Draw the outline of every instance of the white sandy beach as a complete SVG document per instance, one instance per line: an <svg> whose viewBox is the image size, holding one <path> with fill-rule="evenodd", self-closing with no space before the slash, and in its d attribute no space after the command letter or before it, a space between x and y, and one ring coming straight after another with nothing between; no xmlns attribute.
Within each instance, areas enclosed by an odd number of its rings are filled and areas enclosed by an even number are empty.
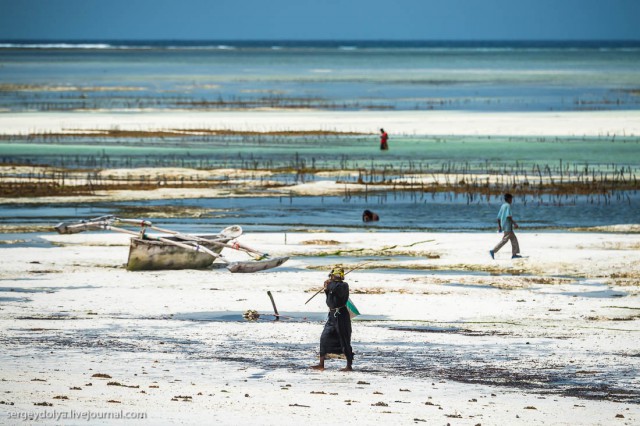
<svg viewBox="0 0 640 426"><path fill-rule="evenodd" d="M54 421L51 416L145 413L144 424L324 424L338 420L359 424L620 424L631 425L640 422L639 335L640 331L640 254L637 235L600 233L533 233L522 230L520 240L526 259L510 261L508 246L492 261L486 253L499 237L494 233L434 233L251 234L239 240L275 255L293 256L283 267L257 274L231 274L225 269L204 270L128 272L123 268L127 255L128 236L104 233L67 235L45 234L41 237L56 244L52 247L3 247L2 285L0 380L3 423L16 424L23 415L36 424L83 424L85 419ZM367 248L356 257L343 257L346 268L373 259L365 268L347 275L354 301L363 315L353 323L354 373L338 373L344 361L331 360L325 373L307 369L316 359L325 306L321 297L304 304L325 277L331 261L324 253ZM294 319L274 320L266 290L273 292L279 312ZM257 322L243 321L239 315L250 308L265 315ZM102 419L100 424L122 424L120 419ZM245 256L224 250L231 258Z"/></svg>
<svg viewBox="0 0 640 426"><path fill-rule="evenodd" d="M556 424L560 425L633 424L640 422L640 344L640 249L636 223L577 232L547 233L520 232L524 260L510 261L508 245L493 262L487 253L500 237L494 233L342 233L250 234L239 241L292 259L280 268L254 275L232 274L226 270L126 272L128 237L116 234L41 235L51 246L21 248L19 240L2 245L0 275L0 394L0 423L86 424L85 417L144 413L140 424L224 424L317 425L341 421L359 424ZM382 125L404 135L512 135L587 136L640 135L640 112L490 113L452 112L170 112L131 113L0 113L0 133L11 135L103 129L142 130L181 129L217 129L263 131L304 130L374 133ZM363 315L354 322L355 372L347 374L338 372L344 361L331 360L325 373L306 368L315 362L326 307L320 296L307 305L303 304L324 279L330 263L342 260L348 268L365 261L373 262L347 276L353 299ZM178 189L163 188L152 191L114 191L89 197L20 199L21 204L227 196L207 188ZM316 195L339 193L345 186L325 182L298 185L287 190ZM273 292L279 311L288 317L275 323L267 291ZM250 308L264 314L258 322L244 321L240 315ZM121 418L101 418L99 424L122 424ZM335 257L336 250L361 250L350 256ZM181 168L177 174L197 173Z"/></svg>
<svg viewBox="0 0 640 426"><path fill-rule="evenodd" d="M0 113L0 134L11 135L21 135L41 133L58 133L97 130L126 130L209 129L264 132L287 131L316 131L355 132L369 134L377 133L380 127L385 127L394 135L485 135L508 136L640 136L640 111L526 112L412 111L379 112L375 111L219 111L213 112L173 110L169 112L155 111L92 112L18 113Z"/></svg>

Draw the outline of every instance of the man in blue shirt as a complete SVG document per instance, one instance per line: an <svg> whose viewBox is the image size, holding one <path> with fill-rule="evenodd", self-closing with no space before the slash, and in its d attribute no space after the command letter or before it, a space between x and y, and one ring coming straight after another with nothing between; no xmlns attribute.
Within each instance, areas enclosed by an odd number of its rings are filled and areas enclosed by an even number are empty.
<svg viewBox="0 0 640 426"><path fill-rule="evenodd" d="M514 231L520 226L513 220L511 209L511 204L514 197L508 193L504 195L505 202L501 207L497 216L498 232L503 232L503 239L493 248L495 249L489 251L492 258L508 241L511 241L512 251L512 259L522 258L519 254L520 251L518 241Z"/></svg>

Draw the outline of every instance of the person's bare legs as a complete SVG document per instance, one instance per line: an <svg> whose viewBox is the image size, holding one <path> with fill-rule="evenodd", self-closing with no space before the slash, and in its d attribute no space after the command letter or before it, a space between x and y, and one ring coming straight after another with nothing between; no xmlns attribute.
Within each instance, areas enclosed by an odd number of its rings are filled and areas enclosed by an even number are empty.
<svg viewBox="0 0 640 426"><path fill-rule="evenodd" d="M351 361L347 361L347 363L346 367L340 370L340 371L344 372L348 372L353 371L352 364L352 362Z"/></svg>
<svg viewBox="0 0 640 426"><path fill-rule="evenodd" d="M325 356L320 356L318 364L310 367L312 369L323 371L325 368L324 364L325 360Z"/></svg>

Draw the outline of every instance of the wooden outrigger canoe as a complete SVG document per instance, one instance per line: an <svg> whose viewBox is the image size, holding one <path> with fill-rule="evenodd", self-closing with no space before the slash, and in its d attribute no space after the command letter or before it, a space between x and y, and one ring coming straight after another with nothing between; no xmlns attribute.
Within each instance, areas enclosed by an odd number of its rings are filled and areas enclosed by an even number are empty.
<svg viewBox="0 0 640 426"><path fill-rule="evenodd" d="M220 260L225 263L228 270L235 273L249 273L262 271L280 266L289 259L288 257L270 258L268 254L263 253L232 240L242 235L242 228L238 226L231 226L214 235L193 235L160 228L149 221L133 219L125 219L112 216L104 216L95 219L85 220L75 223L61 223L55 226L56 231L61 234L71 234L93 230L109 230L134 235L131 239L127 269L132 271L147 270L182 269L200 269L210 267L215 260ZM226 247L234 250L243 251L257 259L250 261L231 261L222 256L221 251ZM137 232L114 226L114 222L140 226L141 230ZM147 228L168 234L170 236L152 236L145 233Z"/></svg>

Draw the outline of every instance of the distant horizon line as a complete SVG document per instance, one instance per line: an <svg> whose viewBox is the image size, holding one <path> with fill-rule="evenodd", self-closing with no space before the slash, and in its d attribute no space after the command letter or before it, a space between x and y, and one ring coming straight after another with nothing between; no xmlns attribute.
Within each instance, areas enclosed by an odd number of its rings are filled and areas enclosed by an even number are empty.
<svg viewBox="0 0 640 426"><path fill-rule="evenodd" d="M501 43L640 43L640 39L524 39L445 39L387 39L383 38L373 39L331 38L272 38L239 38L203 38L199 39L181 38L54 38L0 38L0 42L7 43L28 43L41 42L53 43L86 42L167 42L190 43L222 42L255 43L288 42L303 43L307 42L314 43L348 42L371 43L381 42L386 43Z"/></svg>

